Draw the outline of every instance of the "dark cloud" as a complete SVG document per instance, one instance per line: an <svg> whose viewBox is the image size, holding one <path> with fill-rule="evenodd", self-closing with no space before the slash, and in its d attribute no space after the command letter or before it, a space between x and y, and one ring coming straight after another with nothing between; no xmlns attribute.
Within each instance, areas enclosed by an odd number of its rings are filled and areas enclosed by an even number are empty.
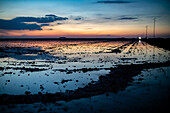
<svg viewBox="0 0 170 113"><path fill-rule="evenodd" d="M97 3L110 4L122 4L133 3L130 1L124 1L117 0L113 1L97 1Z"/></svg>
<svg viewBox="0 0 170 113"><path fill-rule="evenodd" d="M107 17L103 18L107 20L111 19L113 18Z"/></svg>
<svg viewBox="0 0 170 113"><path fill-rule="evenodd" d="M51 14L46 15L44 16L50 16L48 17L52 16L50 17L56 17L58 16Z"/></svg>
<svg viewBox="0 0 170 113"><path fill-rule="evenodd" d="M45 26L49 26L51 25L46 23L50 23L56 21L60 21L69 19L66 17L59 17L55 15L49 14L51 15L45 15L45 17L17 17L10 20L8 20L0 19L0 29L15 30L42 30L42 28L40 27ZM35 23L31 24L29 23L25 23L27 22L37 22ZM37 23L42 23L41 25L35 24Z"/></svg>
<svg viewBox="0 0 170 113"><path fill-rule="evenodd" d="M80 16L72 16L71 14L70 19L75 20L84 20L84 17Z"/></svg>
<svg viewBox="0 0 170 113"><path fill-rule="evenodd" d="M68 18L66 17L60 17L53 15L46 15L46 17L17 17L13 19L13 21L26 22L31 22L44 23L48 23L56 21L68 20Z"/></svg>
<svg viewBox="0 0 170 113"><path fill-rule="evenodd" d="M42 30L41 27L41 25L33 24L29 24L18 22L11 20L6 20L0 19L0 29L15 30Z"/></svg>
<svg viewBox="0 0 170 113"><path fill-rule="evenodd" d="M73 20L83 20L83 17L78 17Z"/></svg>
<svg viewBox="0 0 170 113"><path fill-rule="evenodd" d="M118 19L119 20L135 20L139 18L134 17L123 17Z"/></svg>
<svg viewBox="0 0 170 113"><path fill-rule="evenodd" d="M41 26L50 26L50 24L41 24Z"/></svg>
<svg viewBox="0 0 170 113"><path fill-rule="evenodd" d="M57 23L57 25L62 25L64 23Z"/></svg>

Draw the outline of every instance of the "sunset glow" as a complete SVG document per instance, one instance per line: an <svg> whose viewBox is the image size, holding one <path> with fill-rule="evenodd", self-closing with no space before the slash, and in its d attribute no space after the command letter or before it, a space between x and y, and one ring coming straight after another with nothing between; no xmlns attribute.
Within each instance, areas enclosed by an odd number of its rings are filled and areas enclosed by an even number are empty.
<svg viewBox="0 0 170 113"><path fill-rule="evenodd" d="M156 18L156 37L170 37L170 24L169 22L170 18L169 14L170 14L169 4L168 0L163 1L161 0L144 0L142 1L138 0L118 2L112 2L92 0L38 0L24 0L26 1L18 0L1 0L0 3L0 37L47 37L60 37L83 38L88 38L92 37L99 38L104 38L127 37L136 37L140 36L145 37L145 26L148 25L148 36L151 37L153 36L153 18Z"/></svg>

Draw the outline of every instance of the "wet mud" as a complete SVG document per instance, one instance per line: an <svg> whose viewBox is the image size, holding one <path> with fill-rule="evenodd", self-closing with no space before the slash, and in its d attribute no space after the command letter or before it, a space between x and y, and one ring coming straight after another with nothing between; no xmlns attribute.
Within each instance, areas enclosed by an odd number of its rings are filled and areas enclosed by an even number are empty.
<svg viewBox="0 0 170 113"><path fill-rule="evenodd" d="M32 96L31 92L27 91L24 93L27 95L10 95L4 94L0 95L0 103L1 105L10 104L27 104L39 102L47 103L50 102L55 102L61 100L69 101L74 99L85 98L97 95L106 93L111 92L117 93L119 91L123 90L133 82L133 77L141 73L142 70L147 69L153 68L170 66L170 62L166 62L164 63L153 63L143 64L123 65L119 65L115 68L110 68L110 72L108 75L104 76L100 76L98 81L89 83L88 85L83 88L79 88L75 90L67 90L65 93L57 92L54 94L49 93L43 94L42 93L34 94ZM72 80L63 80L62 83L67 82ZM143 79L141 78L139 81L140 81Z"/></svg>

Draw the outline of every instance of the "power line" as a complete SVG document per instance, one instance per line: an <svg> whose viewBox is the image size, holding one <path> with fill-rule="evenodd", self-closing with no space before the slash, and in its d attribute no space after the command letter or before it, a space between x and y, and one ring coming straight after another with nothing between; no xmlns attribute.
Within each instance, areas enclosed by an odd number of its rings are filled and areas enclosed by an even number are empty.
<svg viewBox="0 0 170 113"><path fill-rule="evenodd" d="M154 24L153 31L153 38L155 38L155 30L156 24L155 26L156 21L156 17L152 20L154 20Z"/></svg>
<svg viewBox="0 0 170 113"><path fill-rule="evenodd" d="M146 25L146 37L145 37L147 40L148 36L148 25Z"/></svg>

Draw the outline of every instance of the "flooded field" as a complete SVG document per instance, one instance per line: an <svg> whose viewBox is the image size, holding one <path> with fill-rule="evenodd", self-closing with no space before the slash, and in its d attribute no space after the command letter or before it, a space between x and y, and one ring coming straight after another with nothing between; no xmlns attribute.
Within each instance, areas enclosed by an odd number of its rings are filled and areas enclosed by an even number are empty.
<svg viewBox="0 0 170 113"><path fill-rule="evenodd" d="M21 94L25 94L26 90L33 94L37 94L39 92L44 93L48 92L49 93L64 92L67 90L73 90L79 87L85 87L88 83L98 81L99 76L105 75L109 73L109 68L113 67L113 68L117 65L122 65L139 64L149 62L164 62L168 60L170 55L170 52L163 49L157 48L150 45L144 42L112 41L114 42L104 41L8 41L4 42L0 42L0 51L1 49L0 58L0 81L1 79L0 88L0 94L14 94L16 95Z"/></svg>
<svg viewBox="0 0 170 113"><path fill-rule="evenodd" d="M134 83L123 91L116 93L111 93L111 92L94 96L87 98L83 98L70 101L69 102L65 101L58 101L51 103L45 103L41 102L30 104L9 104L8 106L4 105L0 106L0 110L5 113L6 112L14 112L14 111L19 113L26 112L37 112L44 113L48 112L55 113L95 113L93 112L102 113L113 113L111 112L120 113L154 113L167 112L167 110L169 106L168 104L170 99L169 96L170 90L166 87L169 87L170 79L166 79L170 76L170 67L162 67L160 68L151 69L143 71L141 71L143 72L135 77L134 78ZM143 80L142 81L138 80L143 76Z"/></svg>
<svg viewBox="0 0 170 113"><path fill-rule="evenodd" d="M116 41L2 41L0 44L0 82L0 94L12 94L16 95L25 94L26 90L32 94L38 94L38 92L45 93L49 93L64 92L67 90L74 90L80 87L82 88L90 83L98 81L99 76L104 76L110 72L110 68L114 68L118 65L123 65L138 64L154 62L164 62L169 60L170 56L170 52L166 50L152 46L144 42Z"/></svg>
<svg viewBox="0 0 170 113"><path fill-rule="evenodd" d="M157 84L166 88L158 91L166 93L169 86L169 69L170 51L150 45L148 43L141 41L70 41L24 41L0 41L0 95L11 95L15 96L8 98L19 99L23 94L24 98L33 98L29 95L35 95L34 101L29 102L32 103L37 102L42 102L37 95L45 95L43 98L49 94L55 98L54 100L65 100L66 96L70 100L77 98L87 98L84 100L77 100L66 103L61 101L61 103L66 105L73 102L71 110L73 112L79 112L83 109L87 109L87 112L94 110L100 112L100 103L109 103L110 99L113 100L112 105L118 104L119 102L124 103L129 97L134 102L138 102L133 98L140 98L140 95L144 95L153 88L153 92L149 93L154 94L157 87L151 84ZM91 107L85 108L80 107L80 110L75 108L76 104L83 102L88 103L88 99L89 97L96 101L90 100ZM36 109L34 104L30 104L24 109ZM65 108L61 109L57 107L55 109L67 111L70 108ZM105 99L105 101L100 101L99 97ZM136 92L130 97L130 92ZM22 109L17 104L16 109ZM120 112L120 107L114 108ZM107 107L104 111L110 112ZM150 71L149 68L157 68ZM35 106L39 106L43 106L39 103ZM119 91L123 91L117 94L115 94ZM5 107L0 107L1 109L5 109ZM148 87L143 87L148 84ZM117 103L116 99L120 100ZM23 103L22 101L17 103ZM164 81L162 84L161 80ZM154 101L155 97L152 98Z"/></svg>

